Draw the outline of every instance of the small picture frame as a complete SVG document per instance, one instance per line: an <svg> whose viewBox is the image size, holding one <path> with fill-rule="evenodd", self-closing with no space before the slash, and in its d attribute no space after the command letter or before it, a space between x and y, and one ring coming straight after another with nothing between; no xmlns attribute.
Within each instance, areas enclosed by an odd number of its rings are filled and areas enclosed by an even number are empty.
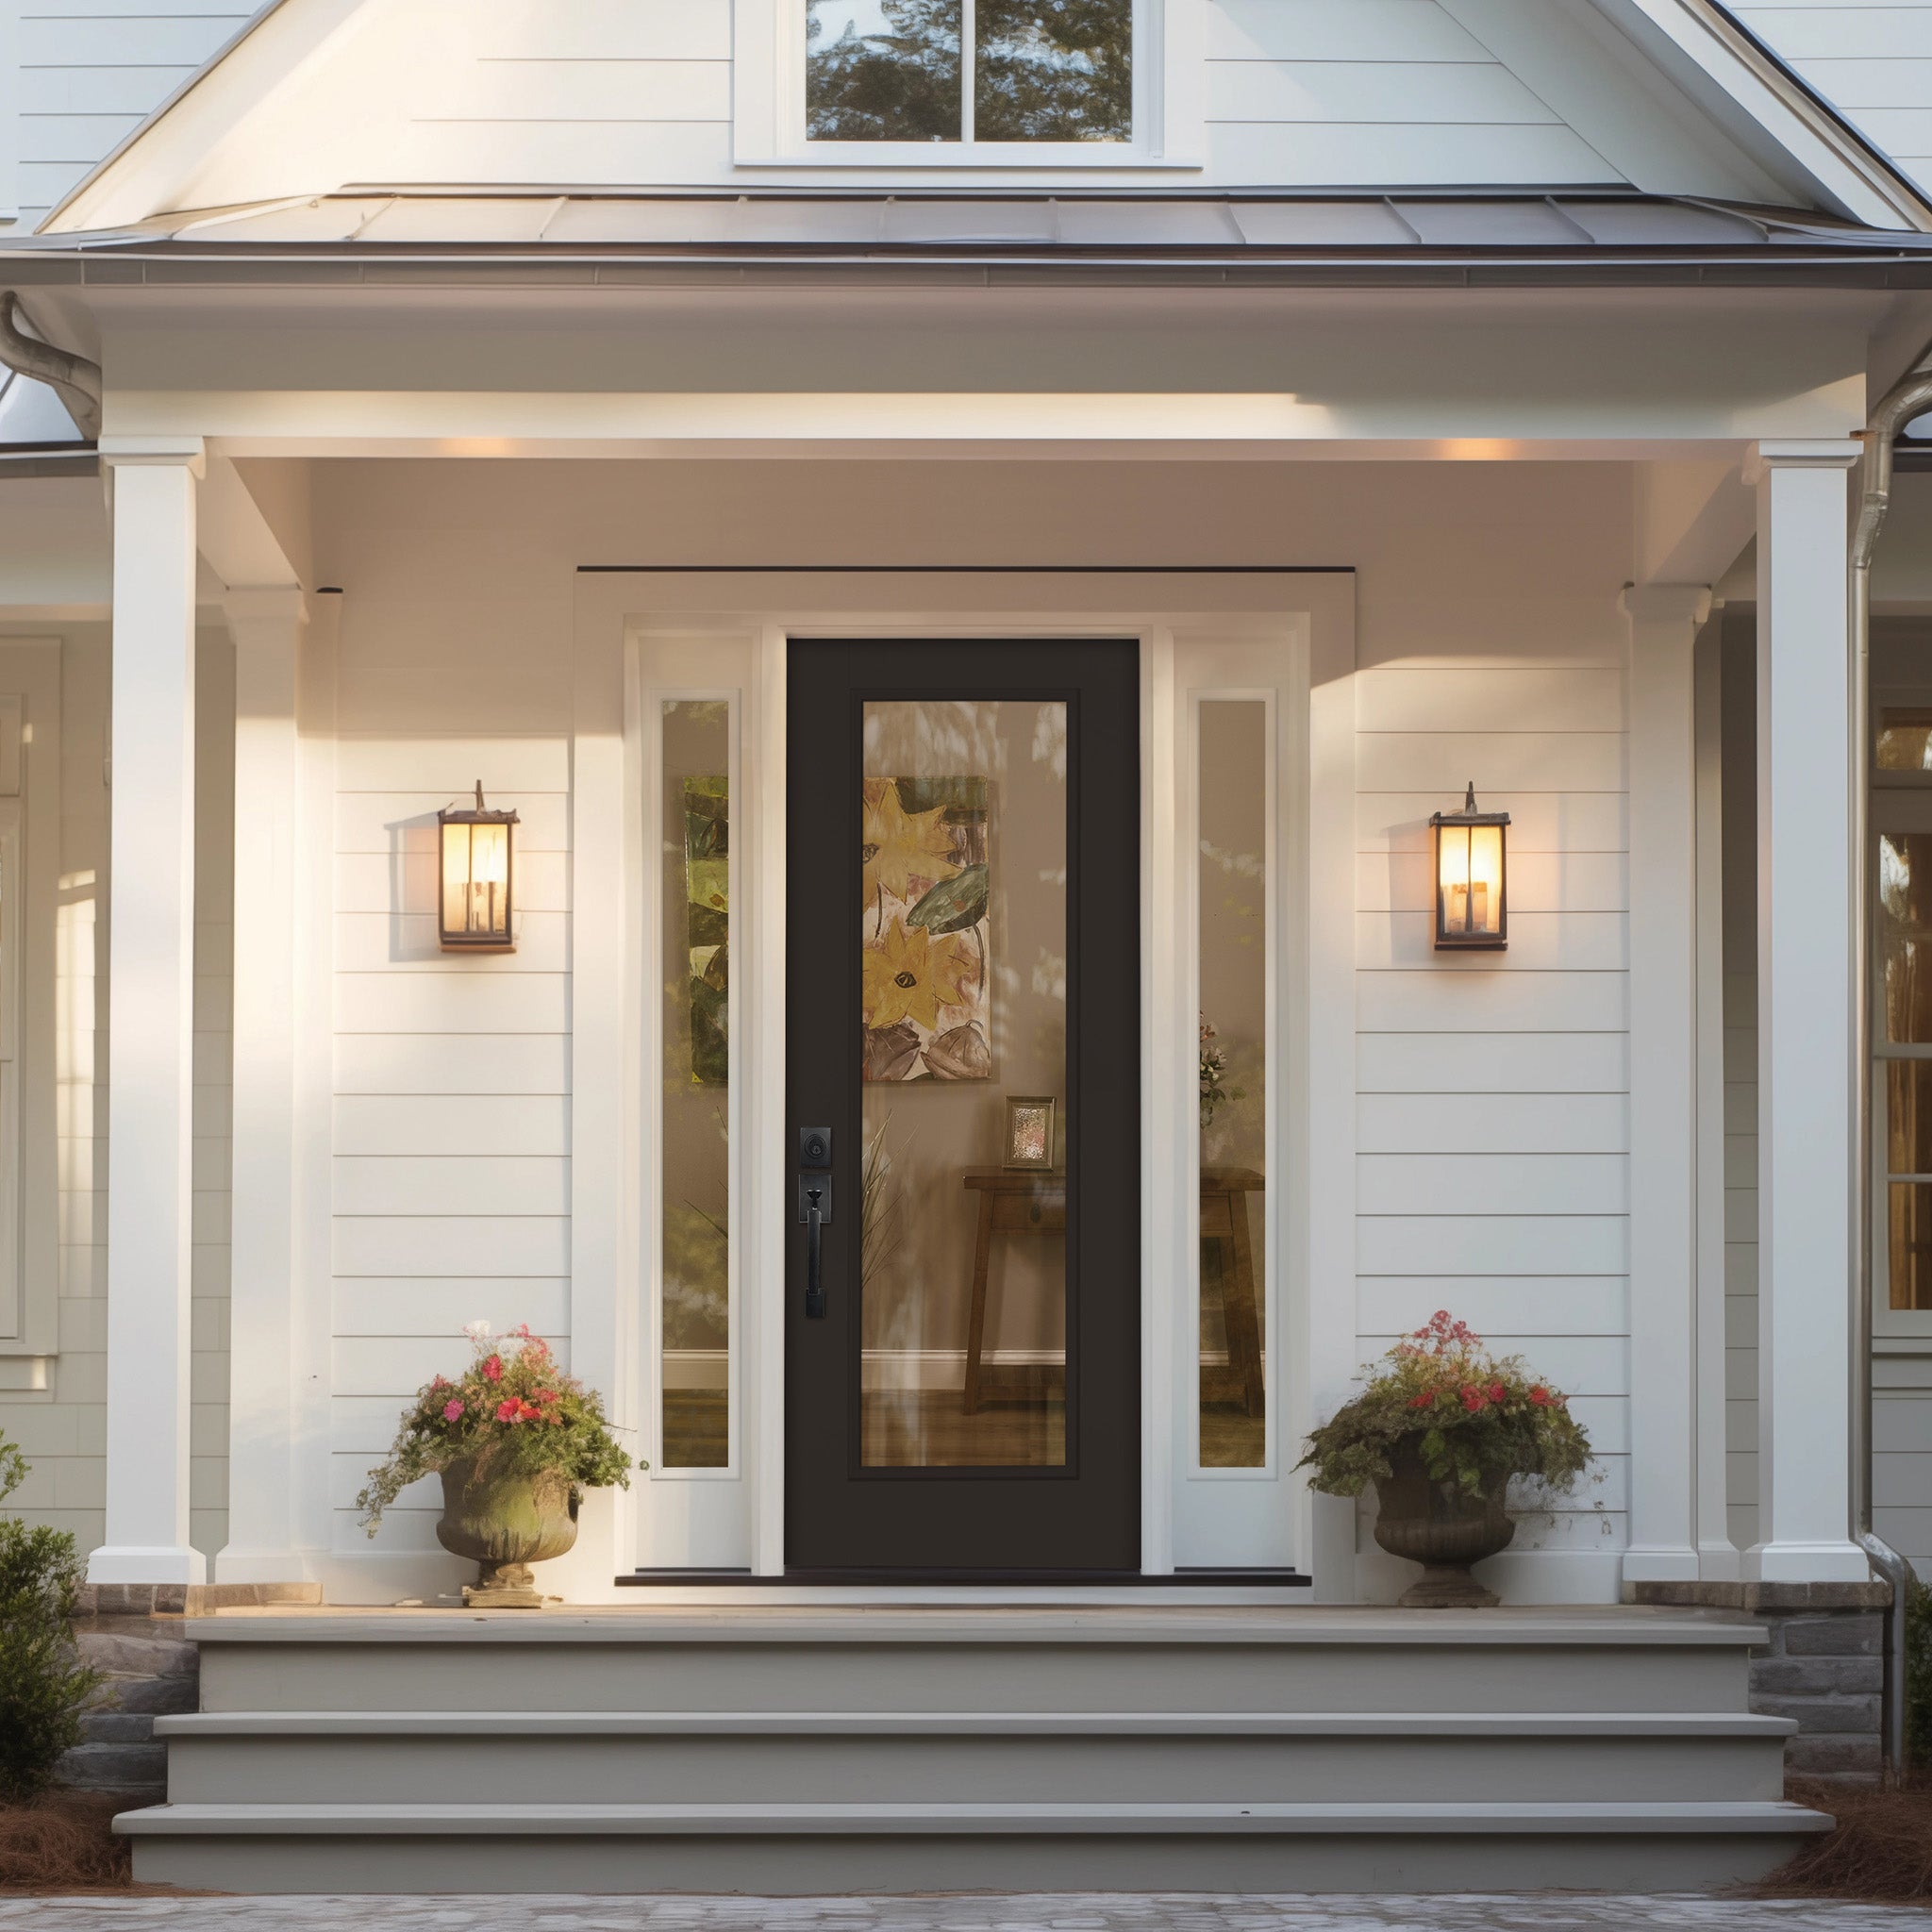
<svg viewBox="0 0 1932 1932"><path fill-rule="evenodd" d="M1008 1096L1006 1100L1006 1143L1005 1167L1009 1170L1045 1170L1054 1167L1057 1105L1056 1096Z"/></svg>

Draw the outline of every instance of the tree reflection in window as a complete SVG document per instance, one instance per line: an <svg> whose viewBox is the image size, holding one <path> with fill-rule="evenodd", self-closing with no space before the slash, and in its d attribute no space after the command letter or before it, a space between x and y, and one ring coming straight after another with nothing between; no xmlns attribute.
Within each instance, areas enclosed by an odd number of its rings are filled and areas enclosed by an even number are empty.
<svg viewBox="0 0 1932 1932"><path fill-rule="evenodd" d="M1132 0L807 0L807 122L809 140L856 142L1053 142L1127 141L1132 133ZM972 68L971 126L964 110L962 68Z"/></svg>

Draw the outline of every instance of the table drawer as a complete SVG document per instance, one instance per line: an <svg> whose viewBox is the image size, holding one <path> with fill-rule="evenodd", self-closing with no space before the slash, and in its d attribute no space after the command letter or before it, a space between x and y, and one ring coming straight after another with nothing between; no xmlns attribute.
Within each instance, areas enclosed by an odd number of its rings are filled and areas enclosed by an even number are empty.
<svg viewBox="0 0 1932 1932"><path fill-rule="evenodd" d="M1063 1233L1066 1226L1066 1207L1064 1195L1000 1193L991 1196L992 1208L991 1226L998 1231L1046 1233Z"/></svg>

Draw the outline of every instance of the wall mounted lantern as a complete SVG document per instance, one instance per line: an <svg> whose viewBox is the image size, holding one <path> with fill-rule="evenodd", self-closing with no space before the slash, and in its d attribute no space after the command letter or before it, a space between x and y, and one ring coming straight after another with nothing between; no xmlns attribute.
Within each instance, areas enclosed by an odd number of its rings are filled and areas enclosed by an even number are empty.
<svg viewBox="0 0 1932 1932"><path fill-rule="evenodd" d="M513 906L513 843L510 827L519 823L517 812L487 810L480 780L476 782L475 808L446 808L438 814L441 874L440 937L443 951L508 953L516 949L511 922Z"/></svg>
<svg viewBox="0 0 1932 1932"><path fill-rule="evenodd" d="M1462 810L1432 815L1436 882L1436 950L1506 950L1507 946L1507 829L1510 822L1508 813L1479 813L1472 780Z"/></svg>

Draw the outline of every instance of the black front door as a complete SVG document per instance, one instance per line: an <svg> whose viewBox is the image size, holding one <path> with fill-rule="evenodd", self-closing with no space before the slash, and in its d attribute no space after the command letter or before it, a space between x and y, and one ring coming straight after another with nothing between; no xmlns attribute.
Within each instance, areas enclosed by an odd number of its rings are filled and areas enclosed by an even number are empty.
<svg viewBox="0 0 1932 1932"><path fill-rule="evenodd" d="M788 658L788 1041L787 1566L799 1574L1136 1573L1140 1555L1140 679L1132 641L793 641Z"/></svg>

